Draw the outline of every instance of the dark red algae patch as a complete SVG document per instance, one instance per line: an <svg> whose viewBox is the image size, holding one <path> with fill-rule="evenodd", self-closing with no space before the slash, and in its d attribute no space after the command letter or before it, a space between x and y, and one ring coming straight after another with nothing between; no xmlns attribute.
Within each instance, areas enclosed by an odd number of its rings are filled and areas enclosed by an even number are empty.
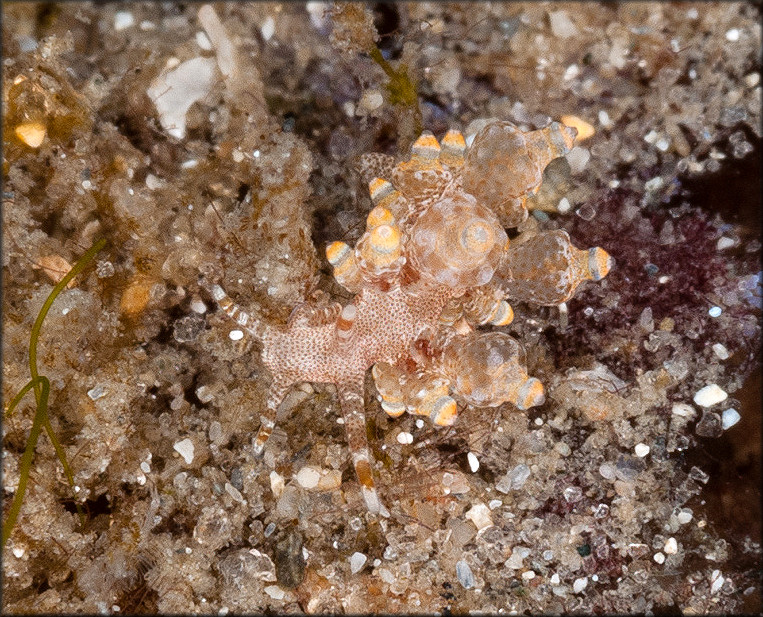
<svg viewBox="0 0 763 617"><path fill-rule="evenodd" d="M698 352L704 346L705 334L714 331L707 311L714 303L709 296L736 288L739 276L756 273L760 269L759 252L719 251L716 244L724 226L707 212L684 201L678 207L639 207L639 196L623 189L605 190L600 199L593 204L597 216L588 222L577 216L563 222L577 246L602 246L615 260L615 265L602 286L586 286L569 304L569 326L551 340L559 366L564 366L571 349L587 354L600 355L598 336L639 325L638 320L643 310L650 307L655 324L668 317L674 320L676 332L695 330L700 336L690 335ZM748 304L742 302L724 309L737 318L755 312ZM607 301L607 295L614 295L615 300Z"/></svg>
<svg viewBox="0 0 763 617"><path fill-rule="evenodd" d="M573 218L571 235L579 245L601 246L611 254L617 264L608 277L610 288L620 296L616 306L606 310L606 319L600 320L610 329L630 326L645 307L652 307L654 320L678 314L703 303L704 294L713 291L710 282L713 277L725 272L723 255L715 250L717 232L705 213L699 210L683 209L675 219L667 211L651 212L638 211L630 220L623 220L623 213L627 206L637 206L637 196L617 190L607 192L596 206L597 217L589 223L577 217ZM660 232L667 223L673 224L675 241L669 244L660 244ZM586 304L581 302L570 311L582 311Z"/></svg>

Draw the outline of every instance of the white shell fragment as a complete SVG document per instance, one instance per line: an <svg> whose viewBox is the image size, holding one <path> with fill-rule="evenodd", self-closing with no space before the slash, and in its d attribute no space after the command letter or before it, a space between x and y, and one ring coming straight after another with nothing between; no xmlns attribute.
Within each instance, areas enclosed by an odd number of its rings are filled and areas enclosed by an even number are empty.
<svg viewBox="0 0 763 617"><path fill-rule="evenodd" d="M693 399L695 403L703 407L710 407L725 400L728 396L728 394L716 384L709 384L701 389L694 395Z"/></svg>
<svg viewBox="0 0 763 617"><path fill-rule="evenodd" d="M217 64L221 72L227 79L231 77L235 69L235 48L218 16L210 4L205 4L199 8L197 15L199 21L216 51Z"/></svg>
<svg viewBox="0 0 763 617"><path fill-rule="evenodd" d="M213 392L209 387L205 385L200 385L196 390L196 395L199 400L202 404L206 404L215 398ZM213 421L212 425L214 425L216 421ZM219 425L219 422L216 423Z"/></svg>
<svg viewBox="0 0 763 617"><path fill-rule="evenodd" d="M178 452L183 458L187 464L191 464L194 458L194 445L192 441L188 438L187 438L177 442L173 446L174 450Z"/></svg>
<svg viewBox="0 0 763 617"><path fill-rule="evenodd" d="M678 545L676 539L673 537L669 537L666 541L663 549L665 554L676 554L678 550Z"/></svg>
<svg viewBox="0 0 763 617"><path fill-rule="evenodd" d="M178 139L184 139L186 132L186 113L193 104L203 99L209 94L216 79L216 67L217 63L213 58L195 57L182 63L172 70L164 72L154 79L148 89L147 94L156 107L162 127L172 136Z"/></svg>

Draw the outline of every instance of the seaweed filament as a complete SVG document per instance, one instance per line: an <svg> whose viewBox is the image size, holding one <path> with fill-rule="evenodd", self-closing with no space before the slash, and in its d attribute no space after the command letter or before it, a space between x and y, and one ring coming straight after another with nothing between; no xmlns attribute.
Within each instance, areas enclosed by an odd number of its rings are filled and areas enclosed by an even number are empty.
<svg viewBox="0 0 763 617"><path fill-rule="evenodd" d="M106 239L100 239L77 261L71 269L55 286L44 303L31 330L29 348L29 360L31 379L12 400L5 413L8 418L26 394L33 388L37 406L32 426L21 461L18 486L2 530L2 546L4 546L14 527L23 502L30 473L37 441L44 427L61 463L70 486L74 489L74 479L64 451L53 430L48 414L48 402L50 391L50 384L48 378L38 373L37 364L37 344L44 320L53 303L60 293L77 274L82 271L106 243ZM84 513L80 505L75 501L81 524L85 523Z"/></svg>

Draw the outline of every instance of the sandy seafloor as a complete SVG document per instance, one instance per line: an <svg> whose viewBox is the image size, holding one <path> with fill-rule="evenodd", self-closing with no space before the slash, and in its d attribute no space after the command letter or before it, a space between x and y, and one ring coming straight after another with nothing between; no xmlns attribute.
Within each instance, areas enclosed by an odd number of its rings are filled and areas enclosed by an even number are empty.
<svg viewBox="0 0 763 617"><path fill-rule="evenodd" d="M681 614L758 612L760 608L760 5L756 3L396 3L330 15L328 3L217 3L211 11L193 3L3 3L3 398L6 405L29 380L28 349L31 327L56 280L101 237L108 244L56 300L42 327L36 363L51 385L49 417L73 471L73 492L46 434L39 439L20 516L3 550L3 613L622 613ZM372 203L354 167L361 153L379 151L401 158L422 127L440 137L451 127L472 135L488 119L509 120L529 131L571 114L595 131L549 168L527 225L568 230L577 247L602 246L617 262L603 282L586 284L569 303L569 325L562 329L558 310L515 303L515 321L505 329L526 347L528 370L545 384L548 400L525 414L510 406L461 409L455 425L443 430L409 415L390 420L380 408L369 374L365 405L377 481L390 518L368 515L351 465L332 385L303 386L290 393L262 459L252 456L251 442L271 377L259 359L257 342L228 336L235 329L198 285L199 269L214 270L236 301L278 323L318 289L346 304L350 297L333 279L323 251L329 240L357 241ZM3 521L8 518L35 409L31 392L3 425ZM704 407L695 394L713 383L727 396ZM316 469L325 482L311 489L299 471ZM87 514L81 527L74 500Z"/></svg>

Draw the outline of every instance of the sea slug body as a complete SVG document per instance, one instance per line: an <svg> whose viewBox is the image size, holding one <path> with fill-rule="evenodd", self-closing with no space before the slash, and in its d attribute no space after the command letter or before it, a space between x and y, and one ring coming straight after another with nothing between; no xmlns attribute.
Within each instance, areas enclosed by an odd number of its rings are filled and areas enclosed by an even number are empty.
<svg viewBox="0 0 763 617"><path fill-rule="evenodd" d="M350 452L368 511L388 515L375 487L365 425L364 375L371 368L383 410L394 418L405 412L428 416L435 425L448 426L456 420L458 405L495 406L508 402L523 410L545 402L542 382L526 373L522 344L504 332L477 330L481 325L506 326L514 315L506 297L548 306L568 301L583 280L601 280L613 265L604 249L578 250L563 230L542 232L510 242L504 227L517 227L527 216L526 197L539 189L544 168L550 161L571 151L576 130L556 122L541 130L523 132L510 122L498 121L483 127L468 149L460 131L449 131L440 142L427 131L413 144L410 159L396 164L386 155L368 154L361 162L361 172L371 177L369 190L374 206L367 218L366 230L354 247L342 242L331 242L325 250L337 281L356 296L347 305L316 306L306 303L295 308L286 326L271 325L239 309L218 284L206 284L222 310L262 343L262 360L274 377L253 446L260 455L274 427L277 409L291 385L304 381L336 384ZM374 177L382 169L389 177Z"/></svg>

